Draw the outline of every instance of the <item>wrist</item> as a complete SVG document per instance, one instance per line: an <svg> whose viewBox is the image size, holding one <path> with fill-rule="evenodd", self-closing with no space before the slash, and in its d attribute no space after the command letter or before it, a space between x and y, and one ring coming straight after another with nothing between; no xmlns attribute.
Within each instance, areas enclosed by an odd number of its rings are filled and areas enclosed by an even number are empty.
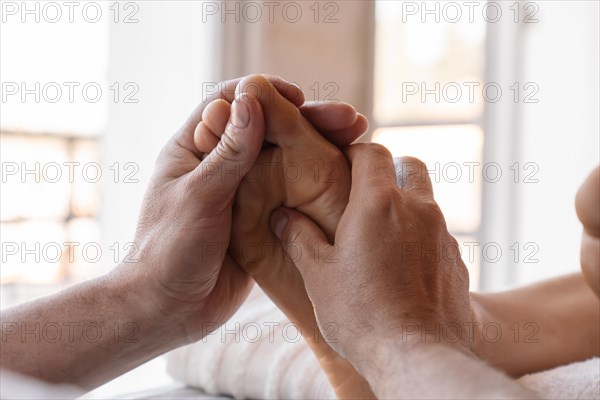
<svg viewBox="0 0 600 400"><path fill-rule="evenodd" d="M444 347L471 356L475 356L474 346L479 346L481 342L474 343L475 337L482 337L479 333L479 325L476 320L472 319L463 324L455 323L442 323L434 320L404 321L392 326L388 326L383 329L374 329L361 340L356 341L347 348L352 348L352 352L348 351L347 357L361 373L386 366L391 362L395 362L394 359L388 359L392 354L395 359L398 355L404 356L420 349L426 349Z"/></svg>
<svg viewBox="0 0 600 400"><path fill-rule="evenodd" d="M389 324L385 326L378 324L357 340L347 346L348 350L346 356L360 373L367 378L371 376L373 377L382 375L385 371L382 371L399 355L407 353L421 341L420 335L413 336L412 333L408 334L407 323L399 323L395 325ZM386 322L391 322L391 319Z"/></svg>
<svg viewBox="0 0 600 400"><path fill-rule="evenodd" d="M371 377L380 376L390 360L389 359L391 353L401 353L408 350L412 343L403 343L399 334L397 338L386 335L373 335L364 341L364 345L358 347L356 352L352 356L351 361L360 374L364 376L371 383Z"/></svg>
<svg viewBox="0 0 600 400"><path fill-rule="evenodd" d="M462 346L457 346L454 344L442 341L436 342L437 341L426 342L417 337L410 337L403 340L401 335L395 338L389 337L379 341L371 349L369 357L363 358L359 364L355 366L360 373L370 383L372 387L380 387L386 382L394 381L404 374L410 371L424 367L429 361L425 361L435 359L437 354L450 354L466 356L471 359L476 359L473 353L467 350Z"/></svg>
<svg viewBox="0 0 600 400"><path fill-rule="evenodd" d="M180 320L178 312L162 297L158 294L154 284L150 282L151 274L138 272L149 269L142 264L136 264L134 267L119 263L107 277L109 288L120 300L119 308L127 321L135 327L139 340L160 348L161 352L165 352L189 343L183 324Z"/></svg>

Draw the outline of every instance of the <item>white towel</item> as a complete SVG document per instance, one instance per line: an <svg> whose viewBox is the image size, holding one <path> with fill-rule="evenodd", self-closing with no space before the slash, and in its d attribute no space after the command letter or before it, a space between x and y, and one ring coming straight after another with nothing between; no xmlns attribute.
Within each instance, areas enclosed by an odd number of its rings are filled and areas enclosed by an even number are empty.
<svg viewBox="0 0 600 400"><path fill-rule="evenodd" d="M270 301L260 288L255 287L247 301L225 325L211 335L199 342L173 351L168 355L168 371L174 378L190 386L202 389L208 393L229 395L239 399L334 399L335 395L311 350L280 310ZM575 363L546 371L524 376L518 381L549 399L600 399L600 358L594 358L587 361Z"/></svg>
<svg viewBox="0 0 600 400"><path fill-rule="evenodd" d="M600 358L596 357L586 361L578 362L555 368L551 370L526 375L519 379L520 383L537 392L547 399L600 399Z"/></svg>
<svg viewBox="0 0 600 400"><path fill-rule="evenodd" d="M215 332L197 343L178 349L168 355L168 371L174 378L190 386L199 388L210 394L224 394L240 399L248 398L259 399L334 399L335 395L315 357L299 334L298 330L270 300L257 285L245 303L227 323Z"/></svg>

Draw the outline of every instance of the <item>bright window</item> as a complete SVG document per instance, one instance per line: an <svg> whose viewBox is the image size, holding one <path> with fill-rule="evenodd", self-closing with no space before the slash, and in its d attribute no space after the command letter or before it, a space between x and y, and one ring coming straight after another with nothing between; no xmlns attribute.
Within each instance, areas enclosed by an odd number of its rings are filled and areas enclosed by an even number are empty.
<svg viewBox="0 0 600 400"><path fill-rule="evenodd" d="M385 145L395 156L415 156L427 164L433 184L436 198L446 217L449 229L463 246L463 259L470 270L472 289L477 289L480 264L478 257L468 257L468 245L478 239L481 225L483 143L485 132L481 122L484 104L483 97L486 24L484 18L474 19L462 18L456 22L450 22L454 17L451 10L442 13L444 2L425 3L390 1L378 1L376 6L375 73L373 123L375 129L371 141ZM426 8L433 10L436 5L439 11L428 14Z"/></svg>
<svg viewBox="0 0 600 400"><path fill-rule="evenodd" d="M64 286L105 272L107 266L96 260L96 252L101 242L100 216L102 180L96 182L96 175L106 171L101 168L100 141L107 123L108 100L112 92L107 82L109 35L109 18L92 23L96 11L101 10L100 15L108 15L108 3L89 2L78 6L78 13L86 6L88 20L75 13L71 23L66 12L58 22L53 22L57 5L45 2L14 3L30 11L23 23L20 14L3 16L0 65L2 86L0 135L2 176L0 198L2 257L0 270L1 306L6 307L52 292Z"/></svg>

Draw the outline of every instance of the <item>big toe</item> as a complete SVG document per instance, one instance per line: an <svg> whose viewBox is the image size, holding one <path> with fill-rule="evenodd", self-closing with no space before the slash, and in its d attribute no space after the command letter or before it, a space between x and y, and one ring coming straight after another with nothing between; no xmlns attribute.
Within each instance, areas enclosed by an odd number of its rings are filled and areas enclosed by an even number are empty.
<svg viewBox="0 0 600 400"><path fill-rule="evenodd" d="M265 119L265 137L267 141L276 145L282 148L304 148L312 143L318 142L322 139L309 122L304 118L296 105L286 99L272 84L264 75L251 75L240 81L236 90L237 95L249 94L253 96L261 103Z"/></svg>

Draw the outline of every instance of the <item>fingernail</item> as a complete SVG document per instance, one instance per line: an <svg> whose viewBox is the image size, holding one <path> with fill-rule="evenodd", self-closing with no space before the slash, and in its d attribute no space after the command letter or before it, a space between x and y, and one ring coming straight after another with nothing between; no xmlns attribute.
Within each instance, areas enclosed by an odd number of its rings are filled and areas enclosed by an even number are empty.
<svg viewBox="0 0 600 400"><path fill-rule="evenodd" d="M281 240L282 234L284 229L287 224L289 217L283 212L278 210L272 214L271 221L272 229L275 234L277 238Z"/></svg>
<svg viewBox="0 0 600 400"><path fill-rule="evenodd" d="M250 117L248 107L244 100L239 98L234 101L232 108L233 108L232 117L232 124L238 128L244 128L248 125Z"/></svg>

